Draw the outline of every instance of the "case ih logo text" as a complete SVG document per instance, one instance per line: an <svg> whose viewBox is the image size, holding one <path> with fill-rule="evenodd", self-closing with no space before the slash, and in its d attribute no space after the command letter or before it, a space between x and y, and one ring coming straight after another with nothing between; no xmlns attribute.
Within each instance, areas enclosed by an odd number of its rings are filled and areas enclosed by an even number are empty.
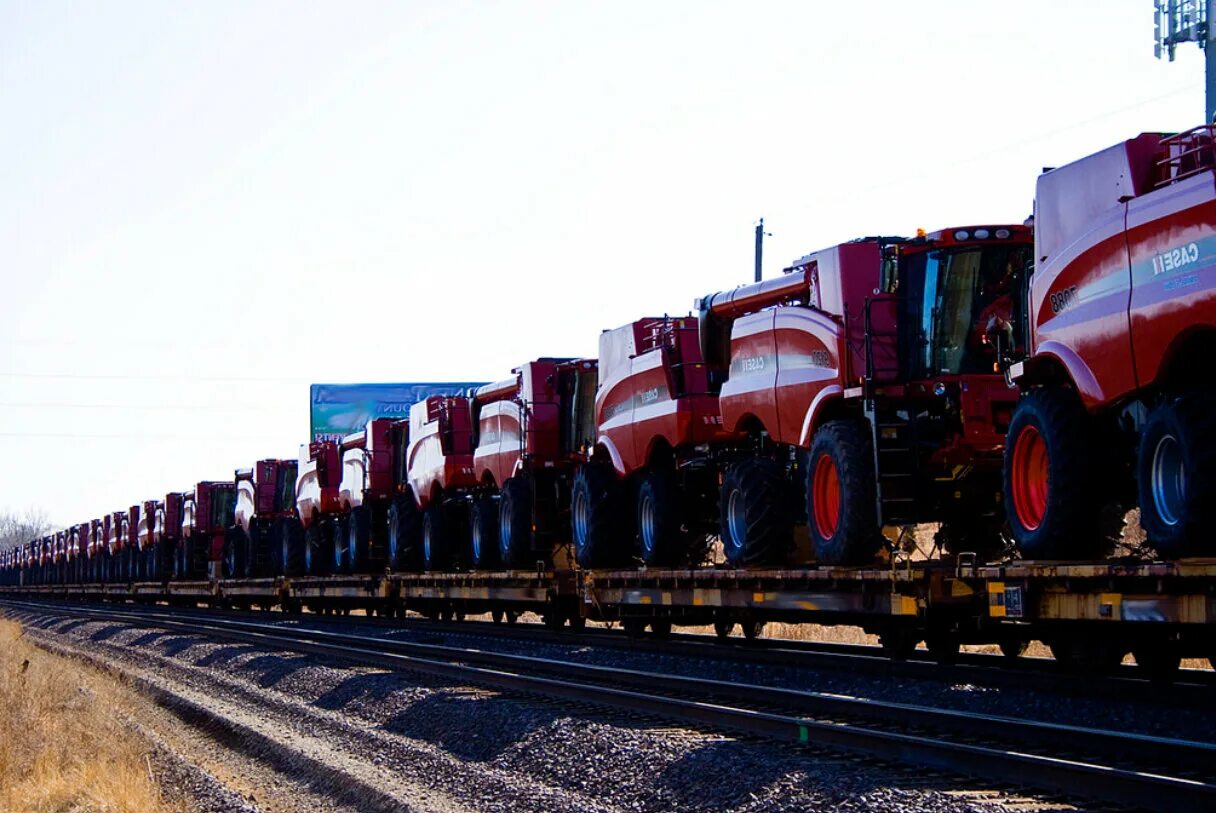
<svg viewBox="0 0 1216 813"><path fill-rule="evenodd" d="M1192 242L1186 245L1152 256L1154 275L1160 275L1189 265L1197 261L1199 257L1199 251L1196 243Z"/></svg>
<svg viewBox="0 0 1216 813"><path fill-rule="evenodd" d="M1050 294L1050 304L1053 314L1058 314L1071 305L1076 295L1076 286L1071 286L1060 291Z"/></svg>
<svg viewBox="0 0 1216 813"><path fill-rule="evenodd" d="M659 388L655 387L644 391L640 394L640 400L641 404L650 404L658 401L660 396Z"/></svg>

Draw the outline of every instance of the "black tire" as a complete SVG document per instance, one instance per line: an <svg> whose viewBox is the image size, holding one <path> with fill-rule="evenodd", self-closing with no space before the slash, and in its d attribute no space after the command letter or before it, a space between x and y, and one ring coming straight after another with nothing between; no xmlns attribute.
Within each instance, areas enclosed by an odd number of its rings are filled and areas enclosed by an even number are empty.
<svg viewBox="0 0 1216 813"><path fill-rule="evenodd" d="M363 505L352 509L346 520L348 569L354 573L362 573L367 571L370 565L371 523L371 517L370 510Z"/></svg>
<svg viewBox="0 0 1216 813"><path fill-rule="evenodd" d="M295 519L282 518L275 521L272 527L271 544L275 551L278 564L278 572L283 576L292 577L301 575L304 571L304 559L303 542L300 524Z"/></svg>
<svg viewBox="0 0 1216 813"><path fill-rule="evenodd" d="M474 502L471 509L470 524L470 544L472 565L475 570L491 570L500 566L499 543L499 505L492 497L482 497Z"/></svg>
<svg viewBox="0 0 1216 813"><path fill-rule="evenodd" d="M635 526L637 530L636 546L644 563L648 566L664 566L682 563L686 560L689 547L689 535L685 529L680 490L672 475L663 471L651 470L642 475L637 492Z"/></svg>
<svg viewBox="0 0 1216 813"><path fill-rule="evenodd" d="M329 571L332 559L332 552L330 548L330 537L324 533L319 521L314 521L304 530L304 563L306 573L311 576L319 576L326 575Z"/></svg>
<svg viewBox="0 0 1216 813"><path fill-rule="evenodd" d="M1137 459L1137 482L1142 525L1151 544L1161 558L1216 555L1211 532L1216 519L1216 456L1211 452L1216 446L1216 399L1209 394L1196 393L1172 399L1154 409L1142 428Z"/></svg>
<svg viewBox="0 0 1216 813"><path fill-rule="evenodd" d="M424 569L429 572L448 570L452 565L452 547L447 531L443 507L440 502L434 501L423 513L422 529L423 541L423 561Z"/></svg>
<svg viewBox="0 0 1216 813"><path fill-rule="evenodd" d="M1166 641L1159 642L1147 642L1133 647L1132 654L1136 662L1137 672L1151 680L1158 681L1170 681L1176 678L1181 665L1181 652L1174 642Z"/></svg>
<svg viewBox="0 0 1216 813"><path fill-rule="evenodd" d="M627 560L630 552L619 542L633 535L626 536L626 517L633 515L624 503L624 489L611 466L598 463L590 463L579 468L572 484L571 507L572 535L576 561L581 567L592 568L620 564Z"/></svg>
<svg viewBox="0 0 1216 813"><path fill-rule="evenodd" d="M190 555L190 569L193 579L206 579L210 577L211 552L211 540L208 536L204 535L200 537L191 536Z"/></svg>
<svg viewBox="0 0 1216 813"><path fill-rule="evenodd" d="M223 571L226 578L238 578L246 576L247 563L246 536L243 530L239 528L229 529L225 536L224 563Z"/></svg>
<svg viewBox="0 0 1216 813"><path fill-rule="evenodd" d="M508 569L532 566L538 558L533 550L532 529L533 511L532 490L527 479L523 477L511 477L504 482L498 506L498 540L501 563Z"/></svg>
<svg viewBox="0 0 1216 813"><path fill-rule="evenodd" d="M1082 558L1104 554L1109 542L1100 531L1098 486L1100 472L1095 469L1090 419L1074 393L1059 387L1046 387L1031 391L1022 397L1015 408L1007 435L1004 459L1004 494L1009 527L1021 554L1028 559Z"/></svg>
<svg viewBox="0 0 1216 813"><path fill-rule="evenodd" d="M421 569L422 521L421 513L411 495L396 497L390 505L388 515L388 548L387 553L390 567L397 571L417 571Z"/></svg>
<svg viewBox="0 0 1216 813"><path fill-rule="evenodd" d="M331 573L341 574L350 572L350 559L348 543L348 524L346 516L336 517L329 525L328 529L330 542L329 549L332 555L331 564Z"/></svg>
<svg viewBox="0 0 1216 813"><path fill-rule="evenodd" d="M726 558L732 566L741 567L771 563L784 559L793 546L792 523L786 478L778 465L767 458L749 458L729 466L724 475L720 501L720 536Z"/></svg>
<svg viewBox="0 0 1216 813"><path fill-rule="evenodd" d="M808 456L807 503L808 526L816 560L826 565L863 564L872 561L882 544L877 514L877 497L872 446L868 433L858 421L834 420L824 423L815 433Z"/></svg>
<svg viewBox="0 0 1216 813"><path fill-rule="evenodd" d="M147 549L145 553L145 578L149 581L155 582L161 580L161 548L158 542Z"/></svg>

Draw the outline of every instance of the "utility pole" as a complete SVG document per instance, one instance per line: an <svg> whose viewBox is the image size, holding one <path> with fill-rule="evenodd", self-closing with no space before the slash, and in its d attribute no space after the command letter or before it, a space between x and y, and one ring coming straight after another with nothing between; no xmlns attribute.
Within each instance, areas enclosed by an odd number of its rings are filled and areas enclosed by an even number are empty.
<svg viewBox="0 0 1216 813"><path fill-rule="evenodd" d="M1196 42L1205 53L1205 123L1212 123L1216 118L1216 27L1209 25L1216 0L1154 0L1155 20L1155 56L1160 59L1164 49L1170 62L1174 61L1176 45L1186 42Z"/></svg>
<svg viewBox="0 0 1216 813"><path fill-rule="evenodd" d="M764 219L761 217L755 227L755 282L760 282L762 278L762 268L763 240L765 236L772 236L771 234L764 231Z"/></svg>

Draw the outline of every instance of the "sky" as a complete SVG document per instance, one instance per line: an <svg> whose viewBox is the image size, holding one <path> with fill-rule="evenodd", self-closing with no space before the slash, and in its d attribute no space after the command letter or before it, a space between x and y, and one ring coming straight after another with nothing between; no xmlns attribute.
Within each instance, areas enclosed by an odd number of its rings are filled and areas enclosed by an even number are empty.
<svg viewBox="0 0 1216 813"><path fill-rule="evenodd" d="M541 356L596 356L599 332L648 315L687 313L695 297L751 281L755 220L766 218L765 275L776 275L794 257L859 236L1022 220L1031 212L1037 174L1142 132L1180 130L1203 123L1203 53L1193 44L1180 47L1176 63L1153 58L1152 0L868 2L330 2L85 3L0 0L0 461L0 510L42 509L58 525L80 522L271 457L295 457L308 437L309 383L502 379L519 363Z"/></svg>

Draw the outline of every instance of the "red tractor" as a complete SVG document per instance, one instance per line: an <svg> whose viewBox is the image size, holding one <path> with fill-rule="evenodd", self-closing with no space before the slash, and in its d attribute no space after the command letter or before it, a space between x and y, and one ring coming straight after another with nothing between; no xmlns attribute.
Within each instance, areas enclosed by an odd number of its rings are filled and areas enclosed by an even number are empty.
<svg viewBox="0 0 1216 813"><path fill-rule="evenodd" d="M912 239L868 237L798 259L781 277L699 299L699 318L645 319L601 335L601 381L596 404L599 437L592 460L576 477L572 502L575 549L585 567L636 560L655 566L699 559L709 535L719 535L727 561L736 566L786 562L791 555L794 526L806 522L815 559L828 565L871 561L883 544L882 527L943 521L942 545L991 556L1003 549L1000 470L1003 436L1017 395L996 368L1001 351L1019 345L1014 312L1018 282L1029 260L1030 230L1024 226L1002 225L950 229Z"/></svg>
<svg viewBox="0 0 1216 813"><path fill-rule="evenodd" d="M1104 554L1121 530L1125 509L1136 504L1151 547L1163 558L1216 554L1211 528L1216 516L1216 390L1209 377L1216 339L1216 129L1206 126L1176 135L1144 134L1039 176L1035 204L1035 264L1026 295L1027 346L1024 359L1011 365L1008 374L1023 391L1010 425L1005 461L1005 487L1010 529L1026 558L1085 558Z"/></svg>

